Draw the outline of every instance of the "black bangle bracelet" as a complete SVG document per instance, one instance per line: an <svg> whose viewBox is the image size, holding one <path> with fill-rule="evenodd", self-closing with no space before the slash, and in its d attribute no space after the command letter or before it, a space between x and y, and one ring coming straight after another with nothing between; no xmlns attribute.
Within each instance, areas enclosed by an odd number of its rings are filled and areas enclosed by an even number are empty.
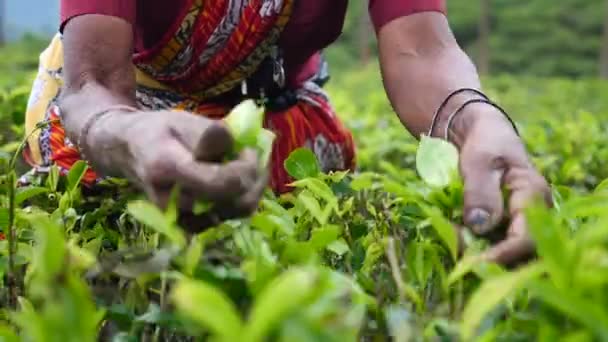
<svg viewBox="0 0 608 342"><path fill-rule="evenodd" d="M454 91L448 95L440 105L434 114L428 134L428 136L432 136L433 131L437 123L440 114L449 101L451 99L455 96L462 93L467 92L472 92L476 94L489 101L489 99L484 93L479 90L472 88L461 88L455 91Z"/></svg>
<svg viewBox="0 0 608 342"><path fill-rule="evenodd" d="M509 115L508 115L504 109L495 103L487 99L474 99L467 101L463 104L455 111L449 116L446 124L445 133L444 139L448 142L449 134L449 129L453 122L455 117L463 111L468 105L476 103L483 103L491 106L495 108L501 112L507 119L511 124L513 128L518 136L520 135L516 125Z"/></svg>

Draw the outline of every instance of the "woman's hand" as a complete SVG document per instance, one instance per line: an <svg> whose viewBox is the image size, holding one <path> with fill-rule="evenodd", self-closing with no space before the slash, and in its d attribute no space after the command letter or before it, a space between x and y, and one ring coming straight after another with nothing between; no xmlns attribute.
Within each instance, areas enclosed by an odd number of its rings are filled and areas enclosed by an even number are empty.
<svg viewBox="0 0 608 342"><path fill-rule="evenodd" d="M531 256L534 251L534 245L527 231L524 210L525 206L537 198L543 199L548 206L552 206L552 201L550 189L546 181L535 168L528 157L524 145L507 119L495 108L486 104L474 104L455 121L452 131L460 151L460 169L464 182L464 223L478 235L487 236L507 217L510 223L505 238L485 253L485 257L490 261L506 264L513 264ZM507 203L503 203L502 187L507 189L509 194Z"/></svg>
<svg viewBox="0 0 608 342"><path fill-rule="evenodd" d="M257 154L251 150L245 150L235 161L224 161L227 154L232 151L233 140L229 132L222 122L211 120L185 112L137 112L135 113L113 113L101 119L93 125L86 140L88 146L85 150L105 154L89 156L92 161L100 160L99 165L113 165L112 169L134 182L159 206L166 208L175 185L179 186L179 205L181 222L196 230L218 223L222 220L250 215L256 208L267 183L266 176L259 173ZM203 216L193 215L193 205L200 200L209 201L212 205L211 211ZM111 158L102 162L101 159Z"/></svg>

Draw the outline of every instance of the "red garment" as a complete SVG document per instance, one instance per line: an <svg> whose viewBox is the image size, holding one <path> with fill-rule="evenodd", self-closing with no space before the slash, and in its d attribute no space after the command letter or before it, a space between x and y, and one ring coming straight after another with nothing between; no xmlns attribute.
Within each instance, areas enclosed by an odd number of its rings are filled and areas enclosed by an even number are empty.
<svg viewBox="0 0 608 342"><path fill-rule="evenodd" d="M312 60L317 52L325 48L337 39L342 31L348 0L298 0L295 5L294 12L282 36L280 44L285 53L285 61L289 83L293 85L298 84L304 79L308 79L315 71L316 61ZM62 27L70 19L78 15L95 13L120 17L135 25L136 50L141 51L151 47L164 36L181 12L188 8L191 0L61 0L61 17ZM445 0L369 0L370 14L376 30L395 18L425 11L436 11L445 13Z"/></svg>

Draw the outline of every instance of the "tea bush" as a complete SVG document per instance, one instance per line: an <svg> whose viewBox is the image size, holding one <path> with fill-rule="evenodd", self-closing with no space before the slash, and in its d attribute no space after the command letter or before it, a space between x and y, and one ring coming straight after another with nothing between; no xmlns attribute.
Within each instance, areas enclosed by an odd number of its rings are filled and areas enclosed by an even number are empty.
<svg viewBox="0 0 608 342"><path fill-rule="evenodd" d="M359 170L355 173L322 174L309 150L297 150L285 165L296 179L293 193L278 198L268 193L253 218L227 222L198 234L188 234L178 226L174 210L160 211L122 181L108 182L94 193L80 188L79 181L87 167L79 162L65 177L52 170L49 176L30 186L17 188L14 153L19 150L27 82L5 88L0 98L1 143L0 162L0 280L0 337L7 341L195 341L357 341L385 340L406 341L585 341L608 340L608 181L608 152L605 134L608 105L602 97L608 87L599 81L579 81L497 78L485 80L489 90L515 117L537 165L553 184L555 208L531 207L528 211L529 228L538 246L538 259L511 271L479 260L477 255L488 243L467 235L468 247L462 258L457 256L457 237L450 223L462 223L462 185L458 178L444 179L433 174L434 170L453 171L457 156L451 146L429 138L420 144L404 131L387 102L374 67L336 76L329 88L339 114L356 135Z"/></svg>

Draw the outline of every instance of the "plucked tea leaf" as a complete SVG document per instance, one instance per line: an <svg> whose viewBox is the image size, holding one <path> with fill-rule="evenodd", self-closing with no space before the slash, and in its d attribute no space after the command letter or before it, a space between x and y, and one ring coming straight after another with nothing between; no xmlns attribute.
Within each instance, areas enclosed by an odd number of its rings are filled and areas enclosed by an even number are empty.
<svg viewBox="0 0 608 342"><path fill-rule="evenodd" d="M458 151L454 145L444 140L426 136L422 136L416 157L416 168L421 178L430 186L442 188L448 186L458 173L458 162L459 158Z"/></svg>
<svg viewBox="0 0 608 342"><path fill-rule="evenodd" d="M242 102L235 107L233 109L225 119L229 129L235 141L235 151L238 152L246 147L253 147L257 146L257 139L262 129L264 113L263 109L257 106L253 100L247 100Z"/></svg>

